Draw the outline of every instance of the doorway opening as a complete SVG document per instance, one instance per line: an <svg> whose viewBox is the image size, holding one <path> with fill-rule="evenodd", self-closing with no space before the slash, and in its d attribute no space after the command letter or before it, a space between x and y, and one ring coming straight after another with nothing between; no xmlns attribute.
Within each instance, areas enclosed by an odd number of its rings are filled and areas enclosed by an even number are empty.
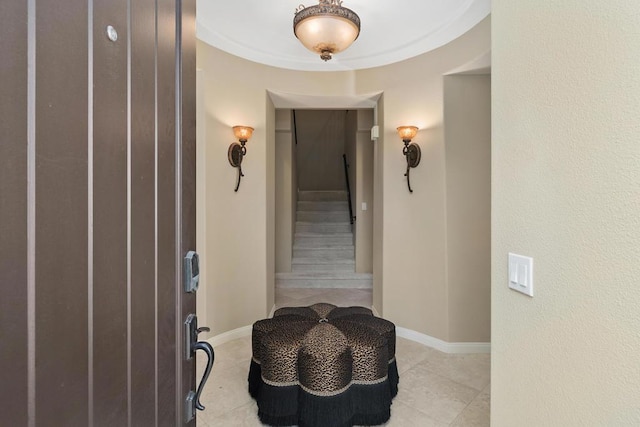
<svg viewBox="0 0 640 427"><path fill-rule="evenodd" d="M374 108L358 109L292 109L276 109L276 249L275 306L308 305L321 301L341 305L373 306L373 249L374 143L371 139L371 129L375 121Z"/></svg>

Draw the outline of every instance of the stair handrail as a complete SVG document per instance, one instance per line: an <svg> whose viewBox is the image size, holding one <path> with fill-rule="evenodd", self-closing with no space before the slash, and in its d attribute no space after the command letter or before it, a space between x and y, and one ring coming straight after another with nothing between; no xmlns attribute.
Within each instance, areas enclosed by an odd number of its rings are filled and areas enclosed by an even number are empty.
<svg viewBox="0 0 640 427"><path fill-rule="evenodd" d="M296 116L296 112L294 108L292 111L293 130L294 141L295 145L298 145L297 131Z"/></svg>
<svg viewBox="0 0 640 427"><path fill-rule="evenodd" d="M350 185L349 178L349 167L346 154L343 154L343 160L345 173L347 192L348 197L349 215L350 224L353 225L355 218L353 214L353 209L352 205Z"/></svg>

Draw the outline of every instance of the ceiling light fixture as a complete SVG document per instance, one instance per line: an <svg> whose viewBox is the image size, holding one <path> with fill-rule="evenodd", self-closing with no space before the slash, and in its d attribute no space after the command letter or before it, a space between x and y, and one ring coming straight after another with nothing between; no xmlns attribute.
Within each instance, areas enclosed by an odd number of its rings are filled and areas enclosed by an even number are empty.
<svg viewBox="0 0 640 427"><path fill-rule="evenodd" d="M327 61L331 59L333 54L338 53L346 49L358 38L360 31L360 18L355 12L342 6L342 0L320 0L318 5L307 7L300 5L296 10L293 23L294 33L304 46L313 52L320 54L321 59Z"/></svg>

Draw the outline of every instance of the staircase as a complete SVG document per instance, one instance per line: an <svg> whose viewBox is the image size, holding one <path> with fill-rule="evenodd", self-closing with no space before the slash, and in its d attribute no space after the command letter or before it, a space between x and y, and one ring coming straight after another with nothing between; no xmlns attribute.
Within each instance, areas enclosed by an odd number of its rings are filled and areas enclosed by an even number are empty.
<svg viewBox="0 0 640 427"><path fill-rule="evenodd" d="M284 288L354 288L363 289L372 288L372 274L355 273L355 253L346 192L336 191L301 191L298 198L297 211L297 219L294 239L292 265L292 273L276 273L276 286Z"/></svg>

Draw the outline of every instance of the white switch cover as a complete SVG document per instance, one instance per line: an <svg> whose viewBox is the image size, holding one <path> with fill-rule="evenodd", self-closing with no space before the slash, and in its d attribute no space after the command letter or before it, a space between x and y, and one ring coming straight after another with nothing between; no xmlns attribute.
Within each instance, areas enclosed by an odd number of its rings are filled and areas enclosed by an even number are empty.
<svg viewBox="0 0 640 427"><path fill-rule="evenodd" d="M361 207L362 211L366 211L367 209L367 204L366 202L362 202L362 203Z"/></svg>
<svg viewBox="0 0 640 427"><path fill-rule="evenodd" d="M371 128L371 140L374 141L378 139L379 137L379 126L376 125Z"/></svg>
<svg viewBox="0 0 640 427"><path fill-rule="evenodd" d="M533 297L533 258L510 253L509 254L509 288Z"/></svg>

